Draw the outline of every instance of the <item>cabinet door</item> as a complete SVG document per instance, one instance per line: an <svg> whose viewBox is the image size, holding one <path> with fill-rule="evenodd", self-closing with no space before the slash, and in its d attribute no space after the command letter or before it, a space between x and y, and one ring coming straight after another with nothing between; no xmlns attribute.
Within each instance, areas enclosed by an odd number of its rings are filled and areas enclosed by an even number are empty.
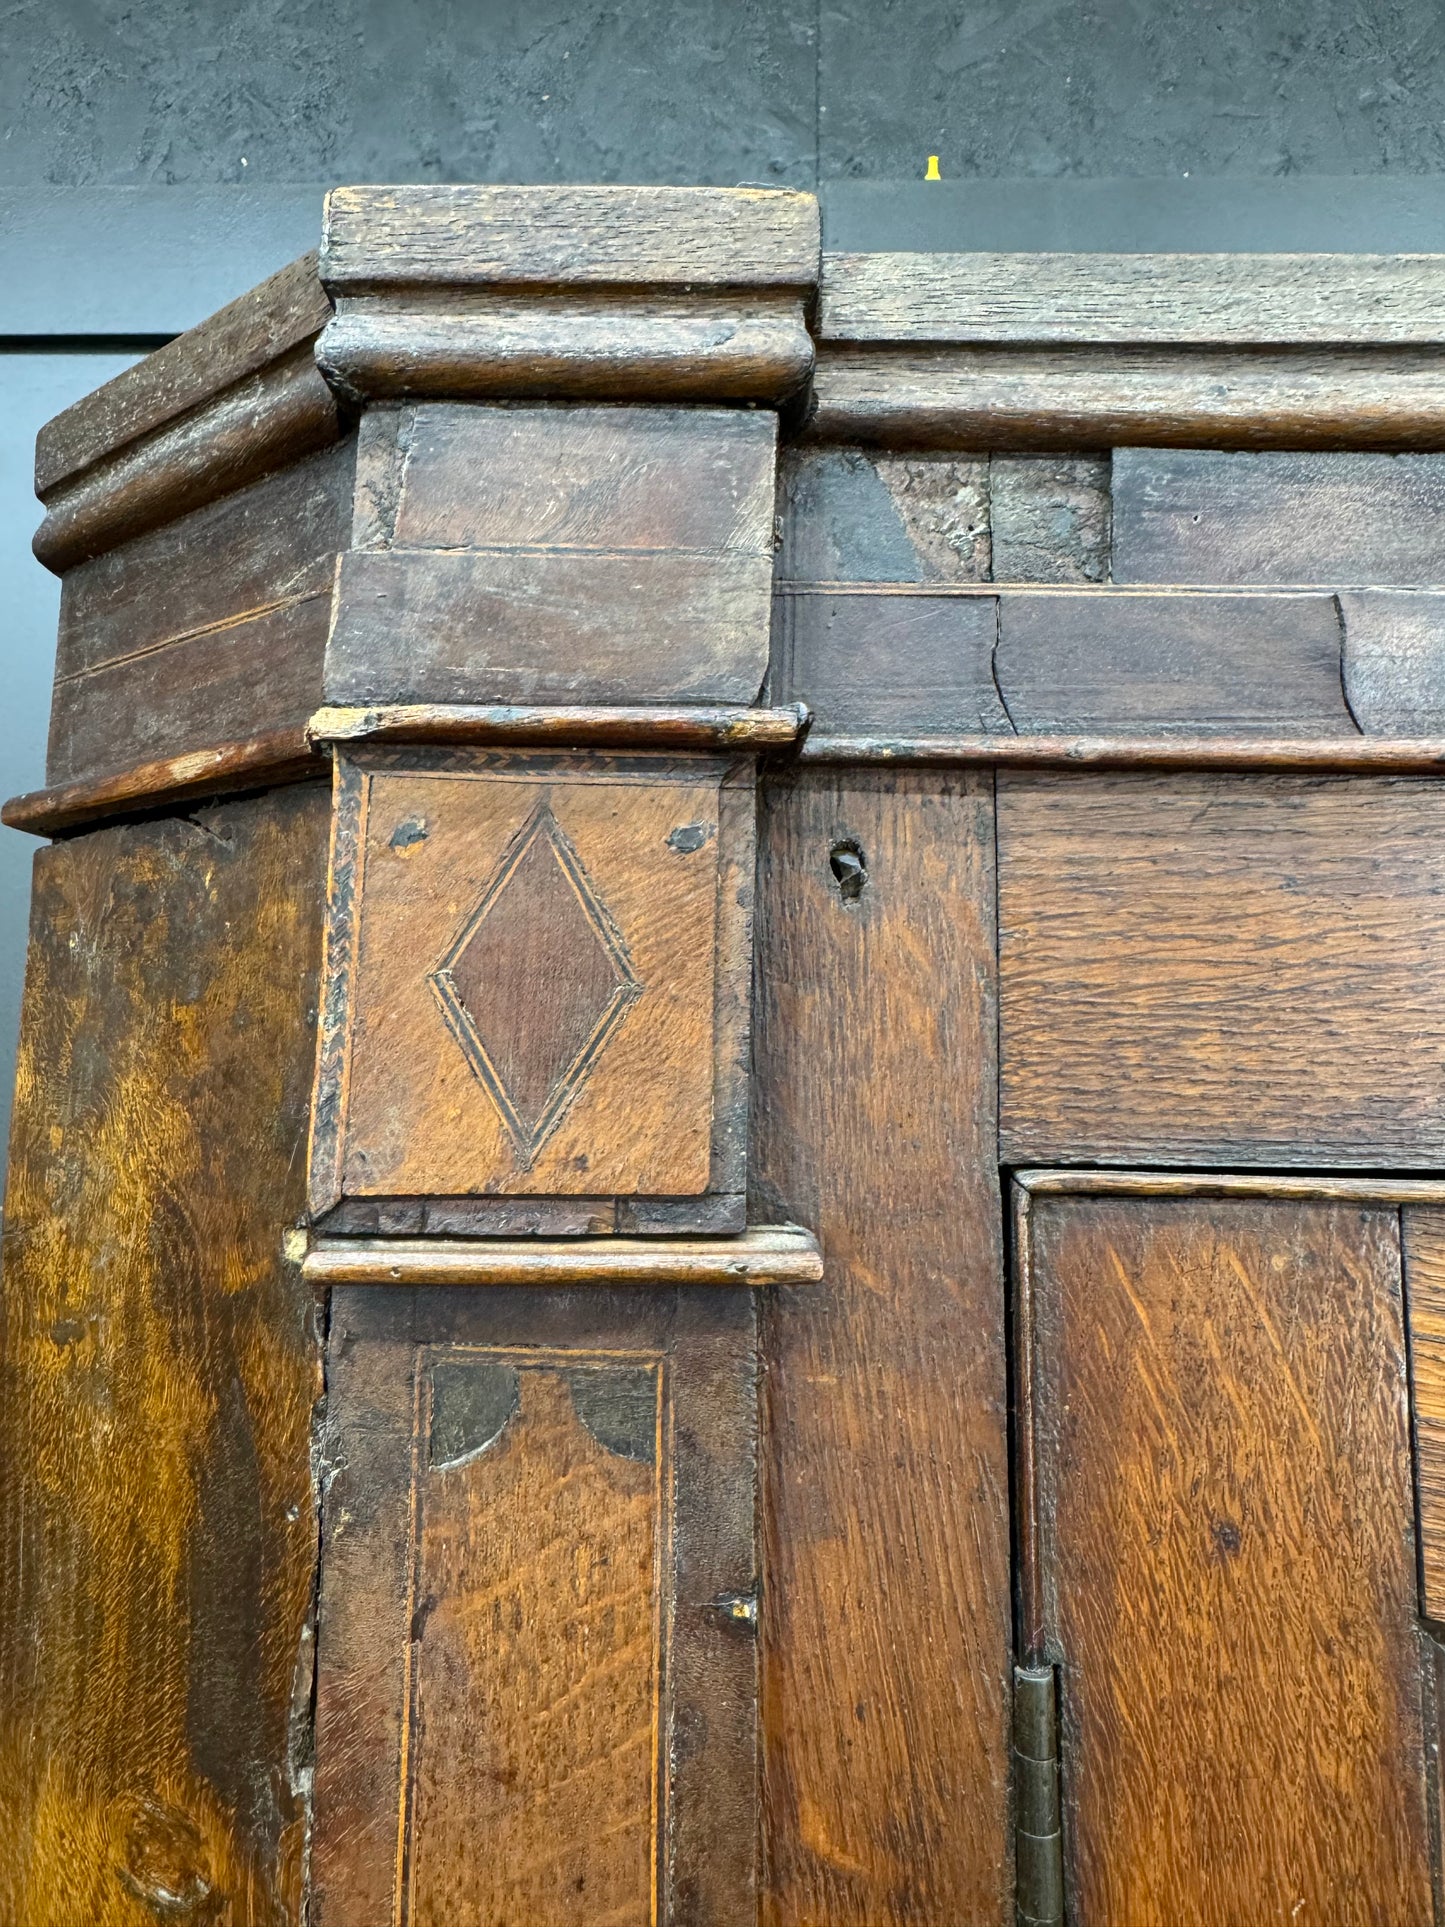
<svg viewBox="0 0 1445 1927"><path fill-rule="evenodd" d="M328 1351L328 1487L324 1508L318 1659L315 1914L324 1927L664 1927L686 1921L741 1927L755 1919L757 1829L754 1312L746 1289L544 1290L360 1286L335 1291Z"/></svg>
<svg viewBox="0 0 1445 1927"><path fill-rule="evenodd" d="M1022 1179L1016 1190L1021 1634L1024 1656L1058 1668L1065 1881L1071 1920L1085 1927L1419 1927L1432 1917L1428 1642L1419 1623L1400 1213L1385 1191L1271 1181L1055 1176Z"/></svg>

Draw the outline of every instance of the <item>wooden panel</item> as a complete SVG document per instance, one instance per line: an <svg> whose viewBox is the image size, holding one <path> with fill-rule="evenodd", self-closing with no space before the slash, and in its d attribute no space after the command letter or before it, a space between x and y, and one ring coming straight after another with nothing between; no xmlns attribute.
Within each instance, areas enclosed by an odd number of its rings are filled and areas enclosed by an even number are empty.
<svg viewBox="0 0 1445 1927"><path fill-rule="evenodd" d="M819 350L807 433L820 440L936 450L1010 449L1071 451L1139 445L1203 448L1439 449L1445 442L1445 370L1433 349L1391 349L1250 351L1129 348L838 348L824 346Z"/></svg>
<svg viewBox="0 0 1445 1927"><path fill-rule="evenodd" d="M1340 622L1333 598L1322 596L1129 595L1060 593L1001 597L995 674L1012 725L1022 731L1261 733L1352 736L1357 730L1342 687Z"/></svg>
<svg viewBox="0 0 1445 1927"><path fill-rule="evenodd" d="M339 1291L332 1303L330 1406L332 1479L325 1518L319 1641L314 1905L320 1922L354 1927L645 1927L696 1920L740 1927L756 1917L756 1716L753 1311L749 1293L380 1293Z"/></svg>
<svg viewBox="0 0 1445 1927"><path fill-rule="evenodd" d="M331 288L372 287L386 283L651 285L812 286L817 280L820 244L818 203L813 196L785 190L653 187L429 185L399 187L339 187L328 195L321 275Z"/></svg>
<svg viewBox="0 0 1445 1927"><path fill-rule="evenodd" d="M1178 773L1170 777L1001 774L999 779L1002 1135L1007 1160L1098 1160L1430 1168L1445 1156L1445 1020L1435 991L1445 934L1445 788L1430 780Z"/></svg>
<svg viewBox="0 0 1445 1927"><path fill-rule="evenodd" d="M70 571L64 582L48 772L52 784L252 736L264 729L303 724L319 700L336 556L349 537L353 450L344 447L301 462Z"/></svg>
<svg viewBox="0 0 1445 1927"><path fill-rule="evenodd" d="M439 750L358 752L340 761L327 1007L313 1153L313 1210L324 1211L340 1197L499 1194L585 1198L618 1194L688 1198L741 1189L751 852L751 769L714 758L577 757Z"/></svg>
<svg viewBox="0 0 1445 1927"><path fill-rule="evenodd" d="M1437 344L1444 340L1445 255L980 253L829 253L822 258L821 335L826 340L1032 344Z"/></svg>
<svg viewBox="0 0 1445 1927"><path fill-rule="evenodd" d="M45 425L37 436L35 488L42 497L123 446L193 408L223 388L247 378L316 334L329 318L332 307L319 283L317 255L313 250L77 402Z"/></svg>
<svg viewBox="0 0 1445 1927"><path fill-rule="evenodd" d="M1007 730L1010 726L992 675L997 605L993 597L871 593L855 588L835 591L780 591L775 600L773 662L769 685L770 700L806 703L819 733L896 734Z"/></svg>
<svg viewBox="0 0 1445 1927"><path fill-rule="evenodd" d="M310 1421L321 1383L310 1293L286 1251L286 1230L305 1208L300 1176L314 1033L328 799L320 784L91 835L39 855L4 1237L5 1395L0 1401L0 1527L5 1561L0 1656L0 1917L15 1922L137 1927L180 1916L264 1927L300 1918L310 1663L308 1625L317 1531L310 1480Z"/></svg>
<svg viewBox="0 0 1445 1927"><path fill-rule="evenodd" d="M1422 1610L1437 1622L1445 1622L1445 1210L1414 1206L1404 1212L1406 1296L1410 1352L1422 1582Z"/></svg>
<svg viewBox="0 0 1445 1927"><path fill-rule="evenodd" d="M369 411L362 424L362 501L357 545L425 549L555 548L595 551L732 553L771 558L773 545L773 474L778 424L770 410L519 406L445 403Z"/></svg>
<svg viewBox="0 0 1445 1927"><path fill-rule="evenodd" d="M332 702L472 702L532 700L752 702L765 674L772 558L774 415L710 409L495 408L471 404L388 411L366 434L361 457L358 538L367 551L346 556L339 581L336 623L327 660L327 690Z"/></svg>
<svg viewBox="0 0 1445 1927"><path fill-rule="evenodd" d="M1012 1850L1008 1812L1010 1605L1002 1279L994 1122L995 1034L991 784L979 774L813 772L766 792L753 1217L797 1215L823 1238L826 1283L779 1297L767 1307L764 1533L766 1923L851 1927L1012 1921ZM829 855L852 844L866 873L856 894L843 895Z"/></svg>
<svg viewBox="0 0 1445 1927"><path fill-rule="evenodd" d="M1383 734L1416 735L1439 734L1445 727L1445 595L1416 592L1344 592L1337 597L1345 629L1345 680L1350 708L1364 731Z"/></svg>
<svg viewBox="0 0 1445 1927"><path fill-rule="evenodd" d="M1396 1212L1320 1201L1038 1198L1029 1214L1023 1318L1031 1318L1038 1533L1049 1651L1062 1667L1066 1877L1078 1927L1202 1927L1235 1922L1286 1927L1421 1927L1432 1915L1421 1645L1415 1619L1408 1424Z"/></svg>
<svg viewBox="0 0 1445 1927"><path fill-rule="evenodd" d="M1445 505L1445 454L1233 452L1214 450L1167 452L1118 449L1113 464L1114 539L1113 572L1116 582L1241 583L1310 583L1371 586L1432 584L1442 574L1436 528Z"/></svg>

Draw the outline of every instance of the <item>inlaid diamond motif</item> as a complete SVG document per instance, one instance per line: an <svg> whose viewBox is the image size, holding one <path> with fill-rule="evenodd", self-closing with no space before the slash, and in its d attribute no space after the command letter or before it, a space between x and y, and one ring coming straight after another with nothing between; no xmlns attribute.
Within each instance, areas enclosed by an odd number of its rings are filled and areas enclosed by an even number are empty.
<svg viewBox="0 0 1445 1927"><path fill-rule="evenodd" d="M544 802L512 846L453 944L429 978L451 1032L499 1111L523 1169L530 1168L643 987L634 971L626 944L566 834Z"/></svg>

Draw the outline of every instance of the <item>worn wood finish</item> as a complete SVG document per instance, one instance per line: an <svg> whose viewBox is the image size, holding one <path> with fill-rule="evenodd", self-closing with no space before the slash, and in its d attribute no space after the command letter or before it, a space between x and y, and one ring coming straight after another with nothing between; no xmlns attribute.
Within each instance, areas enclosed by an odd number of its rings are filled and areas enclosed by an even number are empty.
<svg viewBox="0 0 1445 1927"><path fill-rule="evenodd" d="M992 598L969 596L893 596L840 588L836 591L780 589L774 600L772 664L768 684L770 700L806 703L821 737L869 731L884 734L975 732L995 733L1011 726L992 672L998 626L997 604Z"/></svg>
<svg viewBox="0 0 1445 1927"><path fill-rule="evenodd" d="M1345 629L1345 683L1350 709L1364 731L1384 734L1433 733L1445 726L1445 595L1413 591L1342 592L1337 598Z"/></svg>
<svg viewBox="0 0 1445 1927"><path fill-rule="evenodd" d="M54 836L107 819L148 811L164 803L174 806L217 795L323 776L326 767L303 730L285 729L132 768L119 775L64 784L11 799L0 810L0 819L9 827L35 835Z"/></svg>
<svg viewBox="0 0 1445 1927"><path fill-rule="evenodd" d="M337 554L347 544L351 517L353 449L344 447L317 454L69 571L63 586L48 771L54 785L166 759L204 745L243 740L261 728L301 728L319 700Z"/></svg>
<svg viewBox="0 0 1445 1927"><path fill-rule="evenodd" d="M429 185L409 187L339 187L327 196L320 274L333 292L402 284L550 286L579 284L656 287L812 287L817 280L820 248L818 204L812 195L769 188Z"/></svg>
<svg viewBox="0 0 1445 1927"><path fill-rule="evenodd" d="M1445 255L980 253L831 253L824 256L820 292L820 336L829 341L1098 345L1317 346L1437 346L1444 342Z"/></svg>
<svg viewBox="0 0 1445 1927"><path fill-rule="evenodd" d="M1445 787L1423 779L1181 774L1167 786L1133 773L1090 778L1006 773L999 778L1002 1147L1007 1161L1195 1162L1430 1169L1445 1155L1445 1026L1434 990L1445 929Z"/></svg>
<svg viewBox="0 0 1445 1927"><path fill-rule="evenodd" d="M1066 1875L1072 1921L1166 1927L1232 1922L1417 1927L1432 1917L1421 1645L1415 1615L1407 1397L1396 1212L1320 1201L1036 1198L1027 1210L1020 1315L1031 1321L1038 1502L1034 1555L1043 1569L1047 1649L1061 1664Z"/></svg>
<svg viewBox="0 0 1445 1927"><path fill-rule="evenodd" d="M1302 771L1348 773L1438 774L1445 770L1445 741L1439 738L1371 739L1361 736L1335 738L1174 736L942 735L859 736L828 733L804 737L797 749L799 761L844 764L880 763L1065 770L1121 770Z"/></svg>
<svg viewBox="0 0 1445 1927"><path fill-rule="evenodd" d="M199 406L221 391L251 377L316 335L330 317L332 307L320 284L316 252L299 258L222 309L63 411L40 430L36 446L35 488L42 498L130 443Z"/></svg>
<svg viewBox="0 0 1445 1927"><path fill-rule="evenodd" d="M1303 583L1374 587L1432 585L1442 574L1435 528L1445 505L1445 455L1321 452L1240 454L1208 449L1176 452L1118 449L1113 461L1113 571L1116 582Z"/></svg>
<svg viewBox="0 0 1445 1927"><path fill-rule="evenodd" d="M304 345L255 374L222 391L189 414L162 425L47 497L45 518L31 543L37 559L57 573L251 482L270 471L338 440L343 429L336 398L317 370L310 346Z"/></svg>
<svg viewBox="0 0 1445 1927"><path fill-rule="evenodd" d="M1445 370L1436 351L1405 348L1253 351L1064 347L1054 349L832 346L821 344L811 389L808 436L898 449L1071 451L1138 445L1211 449L1445 449Z"/></svg>
<svg viewBox="0 0 1445 1927"><path fill-rule="evenodd" d="M1061 458L979 454L894 456L850 448L804 446L785 447L780 453L778 577L783 585L861 583L1097 582L1109 573L1109 465L1106 457Z"/></svg>
<svg viewBox="0 0 1445 1927"><path fill-rule="evenodd" d="M1445 1208L1445 1199L1436 1199L1433 1207L1417 1204L1403 1213L1407 1318L1409 1338L1421 1568L1421 1610L1437 1622L1445 1622Z"/></svg>
<svg viewBox="0 0 1445 1927"><path fill-rule="evenodd" d="M765 671L772 562L772 485L776 422L772 414L711 409L440 406L385 410L365 429L358 459L357 549L343 558L324 682L330 703L543 701L748 703L756 698Z"/></svg>
<svg viewBox="0 0 1445 1927"><path fill-rule="evenodd" d="M1008 1829L1009 1559L1001 1259L994 1125L994 926L991 785L979 775L815 772L770 786L764 807L753 1216L793 1217L819 1231L827 1265L823 1287L781 1295L767 1308L764 1485L765 1922L855 1927L1011 1919L1012 1845ZM841 844L861 852L867 881L845 897L829 861Z"/></svg>
<svg viewBox="0 0 1445 1927"><path fill-rule="evenodd" d="M545 1920L552 1927L680 1927L691 1920L740 1927L756 1918L756 1714L753 1310L748 1292L339 1292L334 1296L317 1694L317 1808L313 1908L322 1927L512 1927Z"/></svg>
<svg viewBox="0 0 1445 1927"><path fill-rule="evenodd" d="M1358 730L1343 690L1341 621L1334 600L1328 596L1118 595L1101 592L1006 596L1001 599L993 674L1008 718L1019 732L1166 732L1350 737Z"/></svg>
<svg viewBox="0 0 1445 1927"><path fill-rule="evenodd" d="M511 396L565 399L777 402L791 397L805 384L815 357L801 298L752 292L721 298L700 294L650 294L622 299L609 292L581 300L576 293L511 295L480 291L431 295L413 288L401 294L339 299L337 315L318 344L319 363L337 391L354 399L416 396L487 397Z"/></svg>
<svg viewBox="0 0 1445 1927"><path fill-rule="evenodd" d="M395 552L343 556L336 616L327 653L324 694L331 704L588 701L629 705L652 701L747 704L757 696L764 670L769 598L765 574L753 557L721 557L704 573L690 557L560 554L555 556Z"/></svg>
<svg viewBox="0 0 1445 1927"><path fill-rule="evenodd" d="M308 732L314 741L381 741L619 747L780 749L791 745L807 725L808 713L802 704L769 707L648 705L625 707L568 704L549 706L506 705L388 705L359 708L323 707L308 720Z"/></svg>
<svg viewBox="0 0 1445 1927"><path fill-rule="evenodd" d="M0 1918L63 1927L153 1927L156 1919L214 1919L265 1927L301 1916L310 1655L307 1626L317 1542L309 1463L311 1411L321 1386L311 1295L286 1251L287 1228L304 1208L301 1173L321 936L317 878L325 857L326 793L301 788L87 837L39 855L3 1245L6 1395L0 1401L0 1516L6 1564L0 1650Z"/></svg>
<svg viewBox="0 0 1445 1927"><path fill-rule="evenodd" d="M341 1199L417 1196L666 1197L697 1200L742 1190L752 848L752 766L720 758L599 757L440 750L359 750L339 757L326 994L312 1155L312 1210L323 1214Z"/></svg>
<svg viewBox="0 0 1445 1927"><path fill-rule="evenodd" d="M759 1226L733 1238L644 1240L613 1238L604 1241L480 1240L458 1243L437 1239L416 1242L327 1240L314 1245L304 1260L303 1275L318 1288L349 1284L468 1285L801 1285L817 1283L823 1275L818 1243L811 1232L795 1226Z"/></svg>

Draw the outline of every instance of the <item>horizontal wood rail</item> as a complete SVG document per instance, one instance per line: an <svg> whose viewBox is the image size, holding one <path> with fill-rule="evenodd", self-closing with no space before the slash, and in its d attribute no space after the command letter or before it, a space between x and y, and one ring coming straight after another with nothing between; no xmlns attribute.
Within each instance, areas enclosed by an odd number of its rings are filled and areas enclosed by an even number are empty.
<svg viewBox="0 0 1445 1927"><path fill-rule="evenodd" d="M1295 770L1304 772L1434 774L1445 772L1445 739L1223 737L1219 736L1096 736L956 734L889 738L861 736L809 736L797 751L803 761L835 763L897 763L1108 770L1139 769Z"/></svg>
<svg viewBox="0 0 1445 1927"><path fill-rule="evenodd" d="M314 742L374 740L412 743L553 744L565 747L655 745L664 748L735 746L772 747L791 745L806 726L808 711L800 704L778 708L657 706L399 705L321 708L310 719L306 732Z"/></svg>
<svg viewBox="0 0 1445 1927"><path fill-rule="evenodd" d="M795 1226L759 1227L731 1238L554 1240L418 1240L360 1239L317 1242L303 1259L303 1276L315 1286L370 1284L390 1285L661 1286L684 1285L755 1286L811 1284L822 1279L824 1264L814 1234Z"/></svg>

